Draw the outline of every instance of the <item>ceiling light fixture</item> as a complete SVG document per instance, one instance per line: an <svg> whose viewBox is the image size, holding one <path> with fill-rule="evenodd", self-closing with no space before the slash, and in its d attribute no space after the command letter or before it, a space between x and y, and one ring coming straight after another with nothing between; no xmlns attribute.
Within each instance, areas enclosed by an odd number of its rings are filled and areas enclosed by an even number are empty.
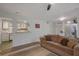
<svg viewBox="0 0 79 59"><path fill-rule="evenodd" d="M61 17L60 20L61 21L65 20L67 18L65 17Z"/></svg>
<svg viewBox="0 0 79 59"><path fill-rule="evenodd" d="M67 20L67 24L70 24L72 22L68 21Z"/></svg>

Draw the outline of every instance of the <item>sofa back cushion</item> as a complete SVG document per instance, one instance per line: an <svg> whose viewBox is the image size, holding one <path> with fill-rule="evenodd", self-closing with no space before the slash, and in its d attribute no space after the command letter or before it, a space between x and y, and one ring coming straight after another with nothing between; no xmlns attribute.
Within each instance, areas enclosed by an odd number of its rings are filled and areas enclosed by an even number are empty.
<svg viewBox="0 0 79 59"><path fill-rule="evenodd" d="M47 41L51 41L51 39L52 35L45 35L45 37Z"/></svg>
<svg viewBox="0 0 79 59"><path fill-rule="evenodd" d="M64 38L61 42L62 45L67 46L67 44L69 40L66 38Z"/></svg>
<svg viewBox="0 0 79 59"><path fill-rule="evenodd" d="M52 36L51 39L54 43L55 42L60 43L63 39L64 37L63 36L55 35L56 36Z"/></svg>
<svg viewBox="0 0 79 59"><path fill-rule="evenodd" d="M69 39L69 42L67 43L67 47L72 48L73 50L74 46L78 43L75 39Z"/></svg>

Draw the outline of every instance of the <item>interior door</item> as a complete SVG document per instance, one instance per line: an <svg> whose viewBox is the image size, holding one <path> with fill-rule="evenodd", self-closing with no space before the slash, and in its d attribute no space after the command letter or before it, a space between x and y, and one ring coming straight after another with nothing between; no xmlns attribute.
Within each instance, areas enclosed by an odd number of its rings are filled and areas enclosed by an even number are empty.
<svg viewBox="0 0 79 59"><path fill-rule="evenodd" d="M77 36L77 25L73 24L66 24L65 29L65 36L67 37L76 38Z"/></svg>

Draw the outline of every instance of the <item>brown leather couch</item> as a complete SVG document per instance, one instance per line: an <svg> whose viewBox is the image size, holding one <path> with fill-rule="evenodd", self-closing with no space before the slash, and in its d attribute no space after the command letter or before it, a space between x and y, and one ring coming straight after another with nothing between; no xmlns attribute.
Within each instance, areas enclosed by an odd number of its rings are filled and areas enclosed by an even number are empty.
<svg viewBox="0 0 79 59"><path fill-rule="evenodd" d="M76 39L72 39L66 38L62 36L56 35L45 35L45 36L40 38L40 42L42 43L40 43L42 47L43 47L54 53L58 54L56 55L67 56L79 56L79 45L77 40Z"/></svg>

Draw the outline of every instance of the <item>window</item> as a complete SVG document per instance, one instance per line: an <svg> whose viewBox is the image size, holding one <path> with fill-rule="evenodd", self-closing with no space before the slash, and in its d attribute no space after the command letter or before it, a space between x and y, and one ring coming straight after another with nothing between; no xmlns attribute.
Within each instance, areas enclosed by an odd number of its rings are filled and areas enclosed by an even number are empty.
<svg viewBox="0 0 79 59"><path fill-rule="evenodd" d="M18 22L17 27L17 32L27 32L28 30L28 26L26 22Z"/></svg>
<svg viewBox="0 0 79 59"><path fill-rule="evenodd" d="M12 32L12 23L9 21L2 21L2 28L3 32L13 33Z"/></svg>
<svg viewBox="0 0 79 59"><path fill-rule="evenodd" d="M4 30L8 30L9 28L9 23L7 21L3 21L3 25L2 29Z"/></svg>

